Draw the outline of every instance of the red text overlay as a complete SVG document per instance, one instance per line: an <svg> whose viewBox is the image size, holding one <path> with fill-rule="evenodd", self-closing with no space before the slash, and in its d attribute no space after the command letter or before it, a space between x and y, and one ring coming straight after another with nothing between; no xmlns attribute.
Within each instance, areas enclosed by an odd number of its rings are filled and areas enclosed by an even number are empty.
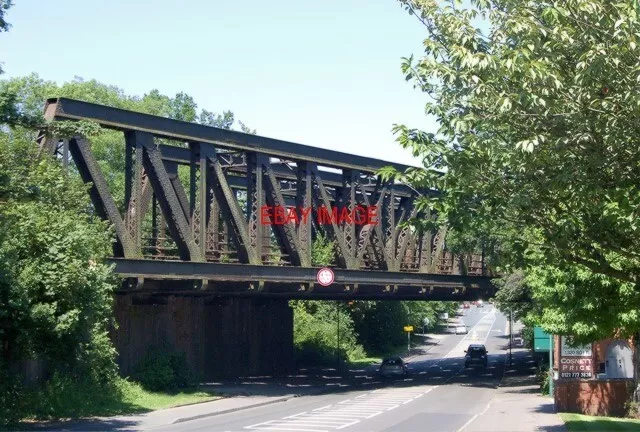
<svg viewBox="0 0 640 432"><path fill-rule="evenodd" d="M311 207L261 206L260 224L265 225L283 225L288 223L301 224L306 224L310 222L310 218L314 217L318 224L325 225L335 224L378 225L378 210L376 206L362 206L358 205L351 209L347 207L334 207L329 209L323 205L315 210Z"/></svg>

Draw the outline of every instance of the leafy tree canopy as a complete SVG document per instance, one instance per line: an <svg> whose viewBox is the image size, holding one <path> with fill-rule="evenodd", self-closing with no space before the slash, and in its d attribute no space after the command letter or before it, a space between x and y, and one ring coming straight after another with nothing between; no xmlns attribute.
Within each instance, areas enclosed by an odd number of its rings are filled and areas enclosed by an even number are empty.
<svg viewBox="0 0 640 432"><path fill-rule="evenodd" d="M400 125L394 127L399 143L422 159L426 168L399 174L389 169L383 173L446 192L438 199L421 199L420 206L434 208L459 237L452 243L470 241L478 248L491 242L505 272L524 267L527 281L537 299L547 302L546 322L557 330L595 334L592 319L599 319L600 328L626 327L629 331L639 328L632 312L636 305L640 269L640 246L638 210L640 206L640 151L637 142L639 134L640 30L637 2L630 0L615 2L587 0L524 2L517 0L474 0L464 6L459 1L401 0L401 4L425 26L424 57L403 59L402 73L430 98L425 111L436 118L440 128L433 134ZM584 294L579 305L566 310L569 292ZM604 301L615 293L620 296L618 306ZM489 25L484 33L476 25L480 18Z"/></svg>

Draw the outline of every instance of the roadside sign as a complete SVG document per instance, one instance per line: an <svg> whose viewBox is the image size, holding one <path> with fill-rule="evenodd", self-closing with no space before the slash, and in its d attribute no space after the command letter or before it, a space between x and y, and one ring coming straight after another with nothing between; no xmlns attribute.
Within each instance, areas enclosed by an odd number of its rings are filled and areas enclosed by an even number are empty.
<svg viewBox="0 0 640 432"><path fill-rule="evenodd" d="M324 267L326 268L321 268L317 273L317 281L320 285L324 286L328 286L332 284L334 282L335 278L334 272L329 268Z"/></svg>
<svg viewBox="0 0 640 432"><path fill-rule="evenodd" d="M586 379L593 378L594 369L592 359L593 353L592 344L580 345L574 345L570 344L570 339L562 335L561 340L560 369L560 378Z"/></svg>
<svg viewBox="0 0 640 432"><path fill-rule="evenodd" d="M405 326L404 329L404 331L408 332L412 332L414 330L413 326Z"/></svg>
<svg viewBox="0 0 640 432"><path fill-rule="evenodd" d="M549 352L550 348L550 344L551 336L540 327L536 326L534 328L534 352Z"/></svg>

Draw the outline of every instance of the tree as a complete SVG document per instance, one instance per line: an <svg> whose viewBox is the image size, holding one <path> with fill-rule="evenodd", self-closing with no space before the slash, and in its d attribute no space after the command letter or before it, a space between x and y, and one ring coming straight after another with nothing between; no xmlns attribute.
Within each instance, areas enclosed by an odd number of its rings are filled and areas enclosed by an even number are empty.
<svg viewBox="0 0 640 432"><path fill-rule="evenodd" d="M640 132L636 119L640 109L638 92L640 27L637 2L629 0L617 2L586 0L523 2L516 0L473 0L467 8L456 2L441 4L428 0L401 0L402 5L422 23L427 34L423 59L404 58L401 71L430 98L425 111L436 118L440 128L433 134L400 125L393 126L401 145L423 159L426 168L399 174L385 169L385 174L444 191L438 199L421 199L419 205L437 210L440 222L449 224L459 237L490 241L503 271L524 270L524 282L540 309L531 312L547 330L590 340L615 332L625 336L640 330L637 313L640 284L640 219L637 212L640 207L640 151L637 143ZM484 32L474 24L479 17L489 26Z"/></svg>
<svg viewBox="0 0 640 432"><path fill-rule="evenodd" d="M421 60L406 59L402 67L405 75L432 98L426 105L427 113L435 116L441 128L435 133L426 133L403 126L395 126L400 144L422 157L427 168L445 171L441 176L430 170L415 170L398 176L447 191L440 199L421 200L421 206L433 206L454 229L472 228L485 229L498 224L515 228L516 237L524 246L517 258L526 263L532 244L542 247L542 262L584 266L594 272L637 286L640 264L637 211L640 201L637 179L640 173L640 152L634 138L640 132L635 121L640 105L636 89L640 62L636 52L640 28L634 2L611 3L592 0L534 3L514 1L473 1L470 10L423 0L401 2L422 21L429 36L425 41L425 55ZM492 28L486 35L472 25L472 19L478 15L488 20Z"/></svg>
<svg viewBox="0 0 640 432"><path fill-rule="evenodd" d="M114 352L106 336L112 322L111 309L111 295L115 286L110 269L101 260L109 255L112 238L105 223L87 214L87 187L78 179L65 175L61 166L52 160L38 159L34 143L11 140L3 134L0 138L0 259L0 370L10 366L19 360L35 356L49 361L58 369L93 378L95 382L106 382L115 372Z"/></svg>
<svg viewBox="0 0 640 432"><path fill-rule="evenodd" d="M5 15L8 9L12 6L13 6L12 0L0 0L0 32L5 31L5 32L9 30L11 26L5 19Z"/></svg>
<svg viewBox="0 0 640 432"><path fill-rule="evenodd" d="M444 176L436 176L424 171L412 174L417 180L429 182L448 192L439 204L441 215L455 227L463 226L472 218L493 218L534 230L557 259L586 266L596 273L606 274L623 281L636 283L640 264L637 210L640 199L640 190L637 186L640 152L633 139L639 132L635 120L640 104L636 89L640 61L636 53L639 26L635 2L610 3L591 0L575 0L566 2L526 3L515 1L473 1L474 9L440 7L430 1L403 1L424 23L429 36L425 41L425 57L417 62L407 58L403 65L403 72L434 100L425 107L428 113L435 116L441 126L437 134L425 133L402 126L396 127L401 145L411 148L423 158L427 167L447 170ZM484 35L472 25L471 19L479 14L491 22L491 33ZM603 17L589 25L594 15Z"/></svg>

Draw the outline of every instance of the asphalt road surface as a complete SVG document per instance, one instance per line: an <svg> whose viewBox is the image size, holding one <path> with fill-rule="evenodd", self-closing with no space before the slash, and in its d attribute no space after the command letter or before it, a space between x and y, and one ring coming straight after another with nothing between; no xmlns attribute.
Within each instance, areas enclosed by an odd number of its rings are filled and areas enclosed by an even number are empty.
<svg viewBox="0 0 640 432"><path fill-rule="evenodd" d="M288 401L176 424L153 430L242 432L261 431L306 432L357 431L461 431L486 409L503 375L508 338L507 319L490 305L480 308L473 307L464 311L462 318L470 331L465 335L447 335L426 354L412 359L409 363L410 376L406 379L390 380L374 390L368 390L294 398ZM464 350L472 343L485 343L489 354L489 365L484 371L480 368L464 369Z"/></svg>

